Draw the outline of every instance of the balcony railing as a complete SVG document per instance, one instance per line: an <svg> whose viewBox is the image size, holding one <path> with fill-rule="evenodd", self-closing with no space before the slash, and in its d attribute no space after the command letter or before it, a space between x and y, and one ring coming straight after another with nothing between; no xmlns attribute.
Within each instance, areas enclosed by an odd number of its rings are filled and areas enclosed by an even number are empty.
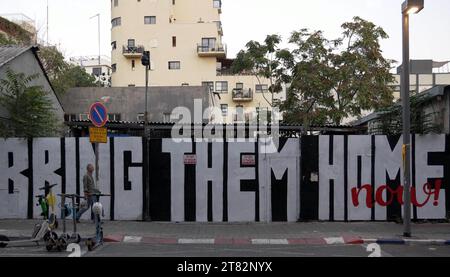
<svg viewBox="0 0 450 277"><path fill-rule="evenodd" d="M226 58L226 52L227 54L226 45L221 44L211 45L213 46L198 44L197 47L197 51L199 56L202 57L211 57Z"/></svg>
<svg viewBox="0 0 450 277"><path fill-rule="evenodd" d="M228 68L224 68L222 69L217 69L216 71L216 75L219 76L254 76L254 73L249 71L237 73L235 73L231 70L233 69Z"/></svg>
<svg viewBox="0 0 450 277"><path fill-rule="evenodd" d="M252 89L233 89L232 94L233 101L240 102L252 101L253 99L253 93Z"/></svg>
<svg viewBox="0 0 450 277"><path fill-rule="evenodd" d="M123 46L123 54L125 57L132 58L140 58L143 54L145 50L146 49L142 46Z"/></svg>

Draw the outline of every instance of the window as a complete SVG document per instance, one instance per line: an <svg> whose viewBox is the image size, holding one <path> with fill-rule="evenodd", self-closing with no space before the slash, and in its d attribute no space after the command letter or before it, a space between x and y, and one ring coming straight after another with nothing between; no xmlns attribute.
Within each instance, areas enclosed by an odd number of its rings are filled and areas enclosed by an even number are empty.
<svg viewBox="0 0 450 277"><path fill-rule="evenodd" d="M108 114L108 121L121 121L121 114Z"/></svg>
<svg viewBox="0 0 450 277"><path fill-rule="evenodd" d="M206 81L207 82L202 82L202 86L205 86L209 88L209 92L214 92L214 82Z"/></svg>
<svg viewBox="0 0 450 277"><path fill-rule="evenodd" d="M236 112L234 120L236 122L243 122L244 120L244 109L242 105L238 105L237 107L236 105Z"/></svg>
<svg viewBox="0 0 450 277"><path fill-rule="evenodd" d="M132 60L132 62L131 66L133 71L135 70L135 60Z"/></svg>
<svg viewBox="0 0 450 277"><path fill-rule="evenodd" d="M171 113L164 113L163 116L163 121L164 123L168 123L171 122Z"/></svg>
<svg viewBox="0 0 450 277"><path fill-rule="evenodd" d="M111 44L112 50L115 50L117 48L117 44L116 41L113 41Z"/></svg>
<svg viewBox="0 0 450 277"><path fill-rule="evenodd" d="M172 39L172 46L175 47L176 47L177 43L177 39L176 36L173 36Z"/></svg>
<svg viewBox="0 0 450 277"><path fill-rule="evenodd" d="M216 83L216 92L223 93L228 93L228 82L226 81L219 81L217 82Z"/></svg>
<svg viewBox="0 0 450 277"><path fill-rule="evenodd" d="M66 122L76 121L77 120L77 116L74 114L65 114L64 118Z"/></svg>
<svg viewBox="0 0 450 277"><path fill-rule="evenodd" d="M170 61L168 64L169 70L179 70L181 67L180 62L178 61Z"/></svg>
<svg viewBox="0 0 450 277"><path fill-rule="evenodd" d="M244 84L242 83L236 83L236 89L239 90L243 90L244 86Z"/></svg>
<svg viewBox="0 0 450 277"><path fill-rule="evenodd" d="M265 124L270 122L271 112L268 108L257 108L257 117L259 121L260 122Z"/></svg>
<svg viewBox="0 0 450 277"><path fill-rule="evenodd" d="M167 112L162 114L162 118L164 123L171 123L178 122L182 119L182 115L175 113L171 113Z"/></svg>
<svg viewBox="0 0 450 277"><path fill-rule="evenodd" d="M261 93L265 92L264 93L268 92L268 85L262 84L264 85L256 85L255 89L256 93Z"/></svg>
<svg viewBox="0 0 450 277"><path fill-rule="evenodd" d="M221 104L222 117L223 115L224 117L228 116L228 105L226 104Z"/></svg>
<svg viewBox="0 0 450 277"><path fill-rule="evenodd" d="M114 0L114 7L116 7L120 4L119 3L118 4L119 0Z"/></svg>
<svg viewBox="0 0 450 277"><path fill-rule="evenodd" d="M135 39L128 39L128 47L130 48L134 48L135 46Z"/></svg>
<svg viewBox="0 0 450 277"><path fill-rule="evenodd" d="M156 16L145 16L144 19L144 24L156 24Z"/></svg>
<svg viewBox="0 0 450 277"><path fill-rule="evenodd" d="M112 67L112 73L115 73L117 69L117 64L112 64L111 69Z"/></svg>
<svg viewBox="0 0 450 277"><path fill-rule="evenodd" d="M202 38L202 50L205 51L209 51L211 49L215 49L216 45L216 38Z"/></svg>
<svg viewBox="0 0 450 277"><path fill-rule="evenodd" d="M93 76L97 76L98 77L102 75L102 68L100 67L94 67L92 70L92 74Z"/></svg>
<svg viewBox="0 0 450 277"><path fill-rule="evenodd" d="M121 17L118 17L113 19L112 20L111 22L112 24L113 29L114 27L122 25L121 24Z"/></svg>
<svg viewBox="0 0 450 277"><path fill-rule="evenodd" d="M216 8L221 8L221 0L213 0L213 7Z"/></svg>
<svg viewBox="0 0 450 277"><path fill-rule="evenodd" d="M89 120L89 115L87 114L80 114L79 116L80 120Z"/></svg>
<svg viewBox="0 0 450 277"><path fill-rule="evenodd" d="M137 120L138 122L142 122L145 121L145 114L143 113L139 113L137 116Z"/></svg>

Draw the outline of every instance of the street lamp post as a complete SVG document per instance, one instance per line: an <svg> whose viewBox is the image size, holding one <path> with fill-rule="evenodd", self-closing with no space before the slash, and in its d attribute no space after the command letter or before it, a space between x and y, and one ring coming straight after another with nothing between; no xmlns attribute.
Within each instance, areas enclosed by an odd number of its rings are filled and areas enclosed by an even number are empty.
<svg viewBox="0 0 450 277"><path fill-rule="evenodd" d="M404 237L411 237L411 178L410 161L411 155L410 151L411 147L410 128L410 68L409 45L409 14L418 13L424 8L424 0L406 0L402 5L402 20L403 42L403 60L401 82L401 88L403 111L403 149L402 147L404 177L403 181L404 185L404 234L403 232Z"/></svg>
<svg viewBox="0 0 450 277"><path fill-rule="evenodd" d="M146 203L144 203L145 212L144 213L144 221L151 221L150 214L150 207L149 203L150 197L149 183L150 185L149 176L149 138L150 140L148 127L149 123L148 112L148 85L150 65L150 51L144 51L141 60L142 63L145 67L145 102L144 125L144 136L146 151L145 150L144 165L145 165L144 172L146 181L145 188Z"/></svg>

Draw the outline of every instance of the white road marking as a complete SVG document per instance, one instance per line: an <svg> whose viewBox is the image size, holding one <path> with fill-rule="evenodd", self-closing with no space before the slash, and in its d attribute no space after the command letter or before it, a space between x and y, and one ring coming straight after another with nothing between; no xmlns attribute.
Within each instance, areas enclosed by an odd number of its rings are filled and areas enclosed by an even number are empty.
<svg viewBox="0 0 450 277"><path fill-rule="evenodd" d="M138 243L142 241L142 237L134 236L125 236L123 240L124 243Z"/></svg>
<svg viewBox="0 0 450 277"><path fill-rule="evenodd" d="M252 244L257 245L288 245L289 243L287 239L252 239Z"/></svg>
<svg viewBox="0 0 450 277"><path fill-rule="evenodd" d="M178 242L180 244L215 244L215 239L179 239Z"/></svg>
<svg viewBox="0 0 450 277"><path fill-rule="evenodd" d="M327 244L345 244L344 238L342 237L332 237L328 238L324 238Z"/></svg>

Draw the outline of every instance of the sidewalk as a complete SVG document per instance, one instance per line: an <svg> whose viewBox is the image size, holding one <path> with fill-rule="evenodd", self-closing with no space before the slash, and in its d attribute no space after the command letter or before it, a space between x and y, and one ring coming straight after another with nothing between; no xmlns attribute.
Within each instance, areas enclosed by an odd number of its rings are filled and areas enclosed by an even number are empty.
<svg viewBox="0 0 450 277"><path fill-rule="evenodd" d="M104 223L105 241L110 242L165 244L272 244L359 244L375 242L381 244L406 244L411 243L444 244L450 245L450 223L430 223L412 224L413 238L406 240L402 237L403 226L395 223L377 222L338 223L330 222L294 223L253 223L243 224L221 223L170 223L113 221ZM40 220L0 220L0 235L5 235L12 238L23 237L30 237L34 225ZM80 234L83 238L95 235L95 225L89 222L83 221L77 227ZM66 223L68 233L72 233L72 220ZM62 221L57 231L59 235L62 231Z"/></svg>

